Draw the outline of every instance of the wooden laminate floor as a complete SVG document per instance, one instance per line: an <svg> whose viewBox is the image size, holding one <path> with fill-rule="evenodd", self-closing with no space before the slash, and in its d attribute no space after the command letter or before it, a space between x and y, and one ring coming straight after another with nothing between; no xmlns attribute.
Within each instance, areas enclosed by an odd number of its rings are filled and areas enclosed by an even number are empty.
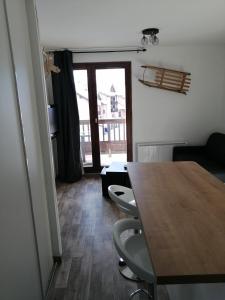
<svg viewBox="0 0 225 300"><path fill-rule="evenodd" d="M129 299L129 294L138 287L135 283L123 278L118 271L118 256L114 247L112 237L112 225L120 218L124 216L112 202L102 197L101 190L101 181L99 176L89 176L76 183L72 184L59 184L57 188L59 212L63 250L62 265L58 268L48 300L125 300ZM141 299L137 297L133 299Z"/></svg>

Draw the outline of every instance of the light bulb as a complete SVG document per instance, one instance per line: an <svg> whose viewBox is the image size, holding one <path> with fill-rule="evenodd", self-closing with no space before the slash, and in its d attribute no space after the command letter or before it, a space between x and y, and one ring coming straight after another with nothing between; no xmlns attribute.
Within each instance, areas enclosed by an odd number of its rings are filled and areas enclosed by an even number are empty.
<svg viewBox="0 0 225 300"><path fill-rule="evenodd" d="M149 37L149 43L152 44L153 44L153 41L154 35L150 34Z"/></svg>
<svg viewBox="0 0 225 300"><path fill-rule="evenodd" d="M147 46L148 44L148 40L144 34L141 40L141 44L144 46Z"/></svg>
<svg viewBox="0 0 225 300"><path fill-rule="evenodd" d="M154 45L158 45L159 43L159 39L155 34L152 38L152 44Z"/></svg>

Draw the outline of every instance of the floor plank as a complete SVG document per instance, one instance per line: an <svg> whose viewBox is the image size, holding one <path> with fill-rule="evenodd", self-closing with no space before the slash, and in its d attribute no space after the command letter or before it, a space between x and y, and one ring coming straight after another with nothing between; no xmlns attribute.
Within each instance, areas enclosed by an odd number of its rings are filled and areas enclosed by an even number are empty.
<svg viewBox="0 0 225 300"><path fill-rule="evenodd" d="M62 241L63 250L62 263L58 269L53 283L53 287L50 293L49 300L125 300L129 299L129 294L137 288L137 284L123 278L118 271L118 256L113 244L112 235L112 225L119 219L125 217L111 201L102 197L100 176L88 176L82 178L82 180L73 184L57 184L58 202ZM141 298L136 297L136 300Z"/></svg>

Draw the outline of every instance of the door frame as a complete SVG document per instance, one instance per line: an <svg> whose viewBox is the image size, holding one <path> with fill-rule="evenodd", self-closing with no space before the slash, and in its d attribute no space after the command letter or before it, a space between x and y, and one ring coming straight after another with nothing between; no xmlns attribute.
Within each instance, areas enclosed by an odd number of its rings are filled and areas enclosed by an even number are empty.
<svg viewBox="0 0 225 300"><path fill-rule="evenodd" d="M97 172L101 171L102 166L100 164L100 150L99 141L98 118L97 105L96 74L95 69L113 69L120 68L125 69L125 83L126 105L126 125L127 147L127 161L132 161L133 157L132 129L132 91L131 68L131 61L117 61L113 62L91 62L73 63L73 70L79 70L86 69L88 78L92 78L88 82L88 88L89 98L95 100L91 104L89 100L90 121L92 129L91 134L91 138L93 158L93 167L85 167L86 172ZM97 123L95 122L97 117Z"/></svg>

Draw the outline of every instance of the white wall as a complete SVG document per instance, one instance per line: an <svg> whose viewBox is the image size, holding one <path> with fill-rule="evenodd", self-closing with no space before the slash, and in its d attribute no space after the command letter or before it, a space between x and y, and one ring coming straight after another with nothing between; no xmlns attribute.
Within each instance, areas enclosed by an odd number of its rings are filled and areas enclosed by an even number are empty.
<svg viewBox="0 0 225 300"><path fill-rule="evenodd" d="M152 47L145 53L135 54L137 53L83 54L78 54L74 55L74 62L111 61L132 61L132 90L133 112L133 143L157 140L184 139L193 144L203 143L211 132L215 130L224 130L225 126L225 46L192 46L162 47ZM142 75L140 64L150 64L187 71L191 73L192 82L189 94L186 96L177 93L146 87L136 80Z"/></svg>

